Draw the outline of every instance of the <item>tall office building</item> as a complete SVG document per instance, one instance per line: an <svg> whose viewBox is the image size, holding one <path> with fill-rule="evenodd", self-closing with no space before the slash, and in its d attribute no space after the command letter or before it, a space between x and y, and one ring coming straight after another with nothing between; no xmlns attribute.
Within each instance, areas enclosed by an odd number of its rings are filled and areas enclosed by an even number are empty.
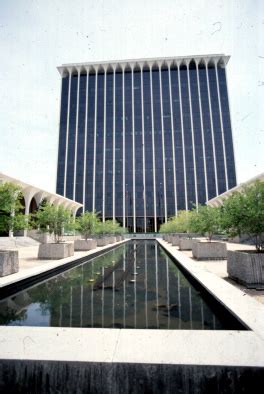
<svg viewBox="0 0 264 394"><path fill-rule="evenodd" d="M236 185L236 177L226 75L226 67L229 57L222 55L208 55L157 59L145 59L110 62L87 63L62 65L59 69L62 79L60 125L57 179L57 193L84 204L84 210L98 210L103 220L114 218L131 231L157 231L161 223L166 222L169 217L176 215L178 210L191 209L194 204L203 203Z"/></svg>

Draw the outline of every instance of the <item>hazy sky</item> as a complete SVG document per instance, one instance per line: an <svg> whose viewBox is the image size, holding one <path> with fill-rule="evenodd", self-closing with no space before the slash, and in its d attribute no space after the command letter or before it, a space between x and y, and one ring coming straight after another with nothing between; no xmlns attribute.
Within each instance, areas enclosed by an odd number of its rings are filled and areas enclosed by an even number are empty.
<svg viewBox="0 0 264 394"><path fill-rule="evenodd" d="M231 56L227 69L238 182L242 182L264 171L264 0L198 0L104 0L0 0L0 40L1 46L0 79L0 171L53 192L55 192L57 158L60 88L60 76L56 68L63 63L102 61L124 59L224 53Z"/></svg>

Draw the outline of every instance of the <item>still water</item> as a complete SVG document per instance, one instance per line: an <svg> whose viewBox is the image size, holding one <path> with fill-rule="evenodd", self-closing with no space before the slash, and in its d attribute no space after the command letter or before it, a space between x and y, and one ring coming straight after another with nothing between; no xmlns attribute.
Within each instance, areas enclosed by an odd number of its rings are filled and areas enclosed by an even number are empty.
<svg viewBox="0 0 264 394"><path fill-rule="evenodd" d="M194 288L156 241L131 241L89 261L46 280L0 301L0 325L71 327L82 327L172 329L244 329L242 325L228 313L219 308L207 298L200 289Z"/></svg>

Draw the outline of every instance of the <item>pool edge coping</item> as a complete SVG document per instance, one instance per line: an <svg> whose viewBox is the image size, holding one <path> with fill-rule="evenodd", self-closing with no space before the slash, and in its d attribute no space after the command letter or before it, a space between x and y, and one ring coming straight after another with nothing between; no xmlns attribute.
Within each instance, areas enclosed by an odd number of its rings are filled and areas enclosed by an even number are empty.
<svg viewBox="0 0 264 394"><path fill-rule="evenodd" d="M243 323L247 326L263 340L264 340L264 305L257 301L241 290L237 288L203 267L199 267L199 261L196 261L186 255L175 247L160 239L156 239L159 244L178 262L181 267L185 270L217 300Z"/></svg>
<svg viewBox="0 0 264 394"><path fill-rule="evenodd" d="M0 326L0 363L10 360L56 361L60 362L113 363L190 365L264 367L264 343L263 334L259 335L259 327L249 324L244 317L240 319L251 327L252 331L221 330L217 331L195 330L158 330L85 328L30 327ZM224 301L219 299L219 293L216 295L208 280L215 276L219 286L222 282L226 285L232 286L238 296L244 293L201 267L196 267L195 262L181 252L176 253L168 245L164 249L176 258L178 262L216 298L223 303L228 302L228 309L232 310L235 306L224 298ZM252 299L253 303L255 307L258 302ZM164 241L156 240L162 245ZM205 277L201 278L202 273Z"/></svg>

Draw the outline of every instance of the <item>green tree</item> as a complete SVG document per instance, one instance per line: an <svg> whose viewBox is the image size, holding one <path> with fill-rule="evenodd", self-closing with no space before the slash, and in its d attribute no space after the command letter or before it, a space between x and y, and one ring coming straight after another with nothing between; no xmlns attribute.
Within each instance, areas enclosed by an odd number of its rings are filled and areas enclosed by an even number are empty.
<svg viewBox="0 0 264 394"><path fill-rule="evenodd" d="M19 187L9 182L5 182L0 185L0 231L9 231L9 235L13 235L13 231L24 229L29 227L29 216L21 213L23 206L21 203L22 194Z"/></svg>
<svg viewBox="0 0 264 394"><path fill-rule="evenodd" d="M61 242L64 230L70 230L74 229L74 222L72 214L70 210L66 208L61 205L57 206L52 205L47 203L41 207L35 215L36 221L41 231L45 232L49 232L50 234L54 234L54 238L56 243Z"/></svg>
<svg viewBox="0 0 264 394"><path fill-rule="evenodd" d="M190 211L181 210L180 212L179 210L177 216L172 217L165 223L160 226L160 228L159 232L162 233L189 233L192 231L191 226L191 217L193 213L194 212Z"/></svg>
<svg viewBox="0 0 264 394"><path fill-rule="evenodd" d="M94 211L95 212L91 212L85 211L80 217L76 218L76 230L78 230L84 237L87 241L88 236L96 233L96 226L97 228L99 222L98 213Z"/></svg>
<svg viewBox="0 0 264 394"><path fill-rule="evenodd" d="M101 235L106 234L121 234L125 232L126 230L122 228L118 222L114 220L108 220L104 222L99 221L97 225L96 226L96 233Z"/></svg>
<svg viewBox="0 0 264 394"><path fill-rule="evenodd" d="M259 181L250 186L244 187L242 191L233 193L230 197L225 200L223 205L221 208L221 218L222 226L227 232L231 236L246 234L253 239L258 252L264 252L264 182Z"/></svg>
<svg viewBox="0 0 264 394"><path fill-rule="evenodd" d="M173 233L177 232L177 226L175 222L177 217L175 216L168 219L167 223L163 223L160 227L159 233Z"/></svg>
<svg viewBox="0 0 264 394"><path fill-rule="evenodd" d="M219 233L221 229L221 223L220 208L216 207L198 205L197 210L196 208L192 210L192 214L190 217L190 230L196 233L201 233L208 236L209 241L211 241L213 235Z"/></svg>

